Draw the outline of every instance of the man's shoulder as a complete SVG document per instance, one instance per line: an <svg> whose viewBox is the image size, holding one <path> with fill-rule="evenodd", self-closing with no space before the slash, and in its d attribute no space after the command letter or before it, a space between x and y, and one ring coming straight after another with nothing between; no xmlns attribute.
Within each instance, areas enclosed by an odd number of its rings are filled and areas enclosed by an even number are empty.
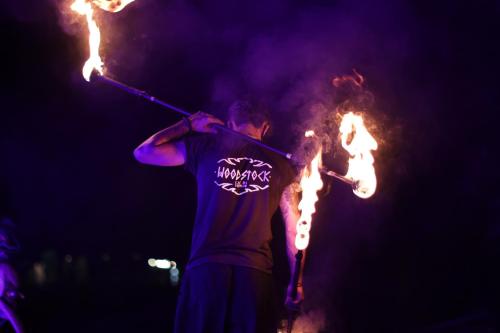
<svg viewBox="0 0 500 333"><path fill-rule="evenodd" d="M214 145L218 139L216 134L205 133L193 132L183 138L184 143L188 151L193 151L195 152L199 150L204 150Z"/></svg>

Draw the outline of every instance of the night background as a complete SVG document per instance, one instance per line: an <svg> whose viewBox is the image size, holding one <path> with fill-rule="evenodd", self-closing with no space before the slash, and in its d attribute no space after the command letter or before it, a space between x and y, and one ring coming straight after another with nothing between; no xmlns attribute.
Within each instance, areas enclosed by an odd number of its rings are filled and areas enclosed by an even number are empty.
<svg viewBox="0 0 500 333"><path fill-rule="evenodd" d="M498 77L500 6L498 1L455 1L339 0L325 1L245 0L181 1L137 0L118 14L96 11L102 35L101 54L111 76L190 111L204 110L222 117L230 102L244 92L271 100L275 125L269 143L286 150L292 149L304 126L314 123L314 105L331 101L333 77L352 74L353 67L365 77L366 87L375 97L375 106L365 113L380 147L374 155L379 184L376 195L367 200L358 199L345 184L323 177L329 188L322 191L313 224L305 272L305 312L314 332L497 332L500 301L500 207L498 159ZM178 288L169 271L148 266L147 258L162 258L177 261L181 281L188 255L196 202L196 180L181 167L164 168L141 165L133 159L133 149L151 134L180 120L179 116L104 84L85 82L80 70L88 55L85 19L69 12L70 1L35 1L31 2L1 1L2 54L2 97L0 123L0 216L13 220L21 249L11 260L19 274L24 298L17 310L28 332L171 332ZM279 292L286 286L287 270L280 214L274 218L276 279ZM332 150L328 168L346 172L346 157L337 144Z"/></svg>

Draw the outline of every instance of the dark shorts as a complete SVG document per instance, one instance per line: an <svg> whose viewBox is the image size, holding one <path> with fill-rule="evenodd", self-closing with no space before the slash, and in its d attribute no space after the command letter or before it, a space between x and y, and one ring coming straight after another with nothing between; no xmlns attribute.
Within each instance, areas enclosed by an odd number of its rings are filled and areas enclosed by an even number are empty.
<svg viewBox="0 0 500 333"><path fill-rule="evenodd" d="M239 266L213 263L192 267L185 274L182 281L177 306L175 328L174 333L259 333L276 332L275 317L275 307L272 276L255 269Z"/></svg>

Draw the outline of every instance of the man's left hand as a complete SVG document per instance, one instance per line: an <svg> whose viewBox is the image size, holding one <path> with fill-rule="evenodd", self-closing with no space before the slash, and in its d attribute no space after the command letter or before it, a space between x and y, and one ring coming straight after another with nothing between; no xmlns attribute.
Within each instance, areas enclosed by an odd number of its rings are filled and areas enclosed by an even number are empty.
<svg viewBox="0 0 500 333"><path fill-rule="evenodd" d="M289 284L287 290L287 294L285 304L288 310L297 311L299 311L302 303L304 299L304 293L302 285L297 286L297 293L295 298L292 297L293 284Z"/></svg>

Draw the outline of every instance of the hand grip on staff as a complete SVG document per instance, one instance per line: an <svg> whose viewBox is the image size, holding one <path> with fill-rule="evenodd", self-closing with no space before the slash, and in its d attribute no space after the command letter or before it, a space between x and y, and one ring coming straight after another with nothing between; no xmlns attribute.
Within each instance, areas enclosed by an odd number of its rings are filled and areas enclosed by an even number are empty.
<svg viewBox="0 0 500 333"><path fill-rule="evenodd" d="M196 113L186 118L185 118L190 130L197 132L204 133L217 133L218 126L224 126L224 122L213 115L209 114L200 111Z"/></svg>

